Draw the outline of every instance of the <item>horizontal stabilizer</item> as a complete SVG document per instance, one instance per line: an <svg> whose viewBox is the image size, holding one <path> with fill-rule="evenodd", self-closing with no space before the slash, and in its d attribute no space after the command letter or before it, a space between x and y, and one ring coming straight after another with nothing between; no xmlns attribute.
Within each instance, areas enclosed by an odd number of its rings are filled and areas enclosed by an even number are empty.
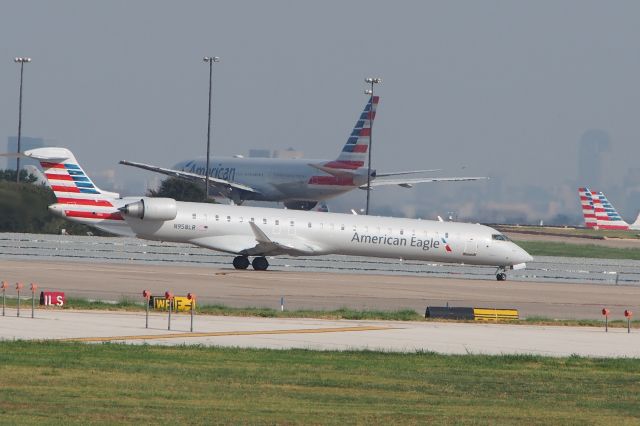
<svg viewBox="0 0 640 426"><path fill-rule="evenodd" d="M24 154L20 153L0 153L0 157L14 158L21 157L26 157Z"/></svg>
<svg viewBox="0 0 640 426"><path fill-rule="evenodd" d="M391 185L397 185L410 188L414 184L421 183L444 182L474 181L479 180L488 180L488 177L457 177L435 178L422 177L424 178L393 179L381 179L377 178L371 182L371 187ZM368 185L364 184L359 187L361 189L366 189Z"/></svg>
<svg viewBox="0 0 640 426"><path fill-rule="evenodd" d="M342 169L327 167L321 164L315 164L309 163L308 165L322 171L326 173L337 177L346 176L352 176L356 173L350 170Z"/></svg>
<svg viewBox="0 0 640 426"><path fill-rule="evenodd" d="M58 151L57 152L58 148L41 148L36 150L36 152L28 151L19 153L15 152L11 153L1 153L0 157L15 158L32 158L36 160L51 161L51 162L64 161L69 157L63 152Z"/></svg>
<svg viewBox="0 0 640 426"><path fill-rule="evenodd" d="M376 177L380 178L381 177L393 176L406 175L415 174L426 173L442 171L442 169L427 169L423 170L404 171L394 172L388 172L382 173L378 172L376 173Z"/></svg>

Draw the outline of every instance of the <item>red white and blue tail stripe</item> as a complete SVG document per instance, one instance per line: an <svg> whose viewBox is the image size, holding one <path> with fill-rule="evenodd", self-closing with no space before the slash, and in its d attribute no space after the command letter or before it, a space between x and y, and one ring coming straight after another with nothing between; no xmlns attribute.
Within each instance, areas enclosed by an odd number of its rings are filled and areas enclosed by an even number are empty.
<svg viewBox="0 0 640 426"><path fill-rule="evenodd" d="M104 191L97 187L80 166L71 151L65 148L49 147L25 151L24 155L39 161L48 183L56 196L57 204L49 207L55 213L72 220L93 225L104 222L124 222L123 217L117 209L116 201L120 196L116 193Z"/></svg>
<svg viewBox="0 0 640 426"><path fill-rule="evenodd" d="M369 137L371 134L371 125L375 118L379 97L374 95L373 99L370 98L355 125L352 132L337 159L322 165L328 168L354 170L364 166L366 163L369 147Z"/></svg>
<svg viewBox="0 0 640 426"><path fill-rule="evenodd" d="M582 209L586 228L618 230L629 230L629 224L624 220L602 192L591 191L589 188L584 187L578 189Z"/></svg>

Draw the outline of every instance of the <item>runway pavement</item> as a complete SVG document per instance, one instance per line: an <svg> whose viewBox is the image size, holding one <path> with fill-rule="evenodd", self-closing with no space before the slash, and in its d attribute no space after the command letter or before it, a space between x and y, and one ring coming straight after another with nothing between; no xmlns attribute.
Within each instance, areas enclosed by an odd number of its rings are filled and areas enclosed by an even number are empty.
<svg viewBox="0 0 640 426"><path fill-rule="evenodd" d="M568 356L573 355L600 357L640 357L640 331L627 334L626 329L612 329L606 334L603 328L511 325L462 323L364 321L222 317L200 315L195 318L194 333L189 333L189 315L174 315L172 319L172 331L167 331L167 314L153 314L150 320L150 328L146 330L144 313L48 310L37 310L35 318L15 318L13 309L8 311L10 316L0 317L0 340L22 339L35 340L49 339L69 341L142 343L167 345L196 344L211 346L228 346L283 349L295 348L321 350L379 350L399 352L430 351L447 354L535 354L549 356Z"/></svg>
<svg viewBox="0 0 640 426"><path fill-rule="evenodd" d="M640 286L609 285L513 281L476 280L449 278L428 278L416 276L329 273L290 271L240 271L224 268L62 261L4 260L0 262L0 280L10 281L12 288L15 282L36 283L44 290L57 290L66 292L67 296L116 301L126 298L141 300L142 289L149 289L154 294L162 294L169 289L178 295L190 292L197 294L201 303L218 303L236 307L264 307L279 308L281 296L285 298L286 309L334 309L342 307L357 309L414 309L422 313L427 306L457 306L515 308L519 310L521 317L541 316L550 318L575 319L601 318L600 311L602 307L610 308L613 319L622 319L624 309L640 312Z"/></svg>

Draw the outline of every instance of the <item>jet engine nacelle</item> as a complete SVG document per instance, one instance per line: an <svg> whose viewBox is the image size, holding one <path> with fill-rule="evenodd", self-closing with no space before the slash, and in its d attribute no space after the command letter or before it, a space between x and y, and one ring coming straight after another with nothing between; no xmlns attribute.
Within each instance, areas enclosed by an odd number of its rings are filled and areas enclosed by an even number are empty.
<svg viewBox="0 0 640 426"><path fill-rule="evenodd" d="M291 200L290 200L283 203L284 205L287 209L298 210L310 210L316 206L318 202L318 201Z"/></svg>
<svg viewBox="0 0 640 426"><path fill-rule="evenodd" d="M177 209L176 200L169 198L144 198L139 201L132 203L130 203L119 209L124 215L138 218L142 220L151 220L164 221L176 219L177 214Z"/></svg>

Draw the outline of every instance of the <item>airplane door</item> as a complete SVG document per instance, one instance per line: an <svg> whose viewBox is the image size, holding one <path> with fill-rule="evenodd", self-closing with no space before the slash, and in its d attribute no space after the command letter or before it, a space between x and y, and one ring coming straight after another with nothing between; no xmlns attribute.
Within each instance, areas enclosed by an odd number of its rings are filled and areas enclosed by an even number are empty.
<svg viewBox="0 0 640 426"><path fill-rule="evenodd" d="M289 235L294 235L296 234L296 230L295 223L294 219L290 219L288 222L288 227L287 225L288 230L289 231L287 231Z"/></svg>
<svg viewBox="0 0 640 426"><path fill-rule="evenodd" d="M473 240L474 239L470 239L466 241L464 246L463 255L472 256L478 255L477 254L477 241Z"/></svg>
<svg viewBox="0 0 640 426"><path fill-rule="evenodd" d="M206 214L196 213L192 213L192 222L195 227L194 229L200 231L208 229L207 219L207 215Z"/></svg>
<svg viewBox="0 0 640 426"><path fill-rule="evenodd" d="M200 230L207 230L208 228L208 222L207 224L208 219L208 215L206 214L198 214L198 224L197 229Z"/></svg>
<svg viewBox="0 0 640 426"><path fill-rule="evenodd" d="M273 232L275 234L280 234L280 221L281 220L277 219L274 221Z"/></svg>

